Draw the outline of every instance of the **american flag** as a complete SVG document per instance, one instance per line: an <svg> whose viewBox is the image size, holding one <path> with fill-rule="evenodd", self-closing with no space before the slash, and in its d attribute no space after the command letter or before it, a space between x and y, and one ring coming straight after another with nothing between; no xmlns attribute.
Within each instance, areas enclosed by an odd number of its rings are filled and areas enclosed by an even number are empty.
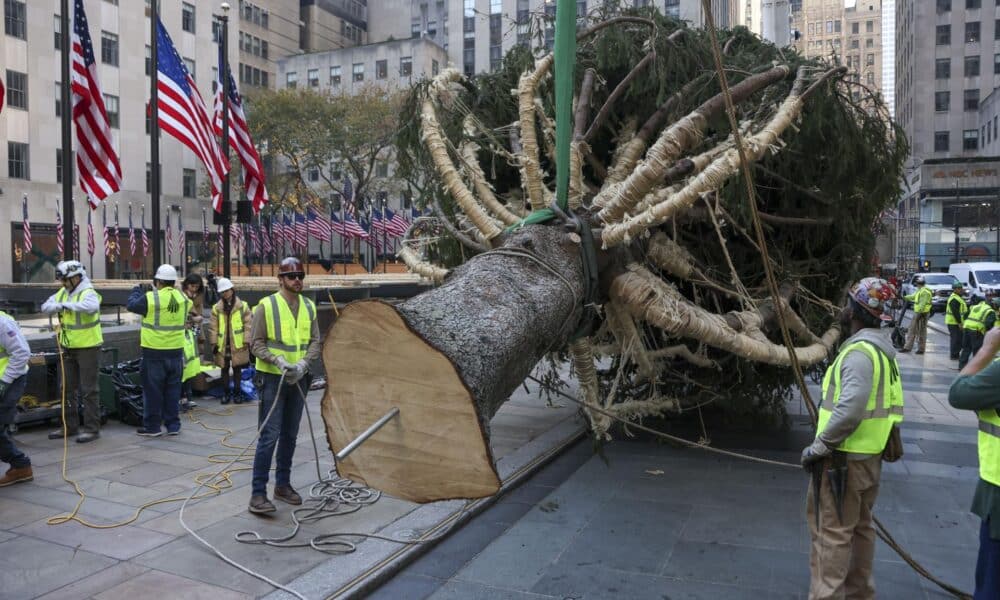
<svg viewBox="0 0 1000 600"><path fill-rule="evenodd" d="M95 237L92 220L92 211L88 210L87 214L88 218L88 253L92 258L96 250L95 241Z"/></svg>
<svg viewBox="0 0 1000 600"><path fill-rule="evenodd" d="M388 231L398 236L405 234L409 227L409 224L405 218L401 213L395 213L386 207L385 212L385 216L388 220L386 226Z"/></svg>
<svg viewBox="0 0 1000 600"><path fill-rule="evenodd" d="M359 217L358 222L359 226L364 230L366 234L363 238L365 242L377 252L381 252L382 248L382 235L372 235L374 230L368 217L363 215Z"/></svg>
<svg viewBox="0 0 1000 600"><path fill-rule="evenodd" d="M63 238L64 230L60 212L57 207L56 214L56 224L57 246L57 253L60 258L64 258L64 242Z"/></svg>
<svg viewBox="0 0 1000 600"><path fill-rule="evenodd" d="M242 242L243 234L239 226L234 226L230 228L230 232L231 246L233 254L238 256L240 251L240 247Z"/></svg>
<svg viewBox="0 0 1000 600"><path fill-rule="evenodd" d="M203 220L202 245L205 252L207 253L208 246L209 242L209 231L207 223L207 212L203 207Z"/></svg>
<svg viewBox="0 0 1000 600"><path fill-rule="evenodd" d="M295 222L293 235L295 243L299 248L308 248L308 237L309 233L305 215L296 212L294 216L294 222Z"/></svg>
<svg viewBox="0 0 1000 600"><path fill-rule="evenodd" d="M368 233L349 215L345 215L342 222L335 214L331 214L331 227L333 231L348 239L359 238L368 238Z"/></svg>
<svg viewBox="0 0 1000 600"><path fill-rule="evenodd" d="M104 234L104 250L106 256L111 257L113 250L111 240L111 234L110 229L107 224L107 207L106 203L103 207L102 216L102 226Z"/></svg>
<svg viewBox="0 0 1000 600"><path fill-rule="evenodd" d="M82 258L80 250L80 229L78 224L74 223L73 228L73 258L78 257Z"/></svg>
<svg viewBox="0 0 1000 600"><path fill-rule="evenodd" d="M28 214L28 207L27 194L23 194L23 219L22 223L23 231L23 242L25 258L31 253L32 245L30 222Z"/></svg>
<svg viewBox="0 0 1000 600"><path fill-rule="evenodd" d="M214 126L216 135L221 136L223 127L223 73L228 75L230 91L229 98L229 131L230 145L235 149L243 167L244 187L247 197L252 203L253 210L256 215L268 201L268 195L265 187L263 166L258 152L253 144L248 128L241 98L227 63L224 59L221 43L219 49L219 62L216 83L216 92L214 102Z"/></svg>
<svg viewBox="0 0 1000 600"><path fill-rule="evenodd" d="M116 257L120 257L120 239L119 216L119 207L117 201L114 210L114 249Z"/></svg>
<svg viewBox="0 0 1000 600"><path fill-rule="evenodd" d="M73 120L76 126L76 160L80 184L90 204L95 207L109 195L120 190L122 173L118 156L113 146L110 124L98 80L94 53L82 0L75 0L71 48L72 73L71 78Z"/></svg>
<svg viewBox="0 0 1000 600"><path fill-rule="evenodd" d="M128 211L129 244L130 250L130 255L135 258L136 255L137 245L133 221L132 206L129 202Z"/></svg>
<svg viewBox="0 0 1000 600"><path fill-rule="evenodd" d="M182 215L179 211L177 218L177 235L175 251L178 257L178 261L182 263L184 262L185 246L185 233L183 228Z"/></svg>
<svg viewBox="0 0 1000 600"><path fill-rule="evenodd" d="M148 256L150 249L150 242L147 231L144 224L144 205L141 209L141 215L140 224L142 241L143 251L143 257Z"/></svg>
<svg viewBox="0 0 1000 600"><path fill-rule="evenodd" d="M160 128L191 149L204 164L210 180L212 196L216 211L222 210L220 191L223 177L229 170L229 166L214 135L207 110L192 78L174 47L170 38L161 21L157 20L157 58L158 121Z"/></svg>
<svg viewBox="0 0 1000 600"><path fill-rule="evenodd" d="M167 262L172 263L173 236L170 215L168 210L166 217L166 224L165 243L167 255Z"/></svg>
<svg viewBox="0 0 1000 600"><path fill-rule="evenodd" d="M351 211L353 216L353 187L350 178L345 176L344 180L343 193L342 191L343 200L346 204L347 210Z"/></svg>
<svg viewBox="0 0 1000 600"><path fill-rule="evenodd" d="M329 241L331 236L331 229L330 222L325 219L320 218L312 208L308 208L308 212L307 221L309 234L322 241Z"/></svg>
<svg viewBox="0 0 1000 600"><path fill-rule="evenodd" d="M271 254L273 250L270 232L264 225L262 217L258 222L258 229L260 230L260 234L262 245L262 250L264 254Z"/></svg>
<svg viewBox="0 0 1000 600"><path fill-rule="evenodd" d="M284 245L285 243L284 230L282 222L281 214L272 213L270 221L271 230L274 237L274 242L275 252L279 253L283 252Z"/></svg>
<svg viewBox="0 0 1000 600"><path fill-rule="evenodd" d="M256 227L252 223L246 226L249 231L249 240L254 252L259 254L260 250L261 242L259 233Z"/></svg>
<svg viewBox="0 0 1000 600"><path fill-rule="evenodd" d="M294 247L295 243L295 230L292 219L287 213L283 213L282 228L283 236L286 244L291 247Z"/></svg>
<svg viewBox="0 0 1000 600"><path fill-rule="evenodd" d="M4 84L1 78L0 81L0 112L2 112L2 108L4 104L5 90Z"/></svg>

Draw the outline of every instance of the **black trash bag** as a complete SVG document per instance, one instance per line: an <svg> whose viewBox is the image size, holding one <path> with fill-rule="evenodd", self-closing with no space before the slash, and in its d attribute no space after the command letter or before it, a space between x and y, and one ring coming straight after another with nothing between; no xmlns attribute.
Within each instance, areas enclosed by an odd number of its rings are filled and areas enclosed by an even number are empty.
<svg viewBox="0 0 1000 600"><path fill-rule="evenodd" d="M142 425L143 401L142 387L134 382L128 375L138 373L141 365L141 357L133 360L107 366L101 368L101 372L110 376L115 389L117 411L119 420L124 423L131 425Z"/></svg>

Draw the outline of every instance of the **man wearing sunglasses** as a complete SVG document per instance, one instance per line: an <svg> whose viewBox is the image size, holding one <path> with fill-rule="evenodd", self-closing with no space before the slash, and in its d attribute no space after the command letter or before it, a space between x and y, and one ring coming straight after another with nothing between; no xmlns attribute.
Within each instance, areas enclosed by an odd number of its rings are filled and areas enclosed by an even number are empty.
<svg viewBox="0 0 1000 600"><path fill-rule="evenodd" d="M274 512L277 508L268 500L266 487L273 454L276 461L274 497L292 505L300 505L303 500L290 484L290 471L304 403L311 381L308 365L320 357L321 348L315 305L310 299L301 295L306 274L299 258L289 257L281 261L278 272L279 292L262 299L253 312L251 332L251 350L256 359L256 382L260 395L258 428L271 410L272 403L278 403L260 434L253 463L252 488L248 511L260 515Z"/></svg>

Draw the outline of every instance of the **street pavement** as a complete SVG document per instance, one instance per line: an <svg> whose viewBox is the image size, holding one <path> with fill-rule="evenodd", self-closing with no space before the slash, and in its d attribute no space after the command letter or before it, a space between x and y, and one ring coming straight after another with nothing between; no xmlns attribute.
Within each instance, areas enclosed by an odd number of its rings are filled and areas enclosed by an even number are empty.
<svg viewBox="0 0 1000 600"><path fill-rule="evenodd" d="M369 596L378 600L575 599L805 599L808 586L808 531L805 519L806 476L800 471L725 457L702 450L676 447L645 440L611 442L604 447L605 460L594 454L590 440L581 442ZM972 413L950 409L946 396L958 364L948 360L947 339L941 315L934 318L926 355L902 354L899 360L905 393L904 459L885 466L875 513L899 543L936 576L971 593L980 521L968 512L977 479L976 420ZM792 423L787 432L753 435L708 430L712 445L797 464L801 448L812 440L812 429L798 396L787 404ZM874 567L878 598L934 599L951 597L920 577L880 540ZM810 385L811 396L819 398L818 386Z"/></svg>

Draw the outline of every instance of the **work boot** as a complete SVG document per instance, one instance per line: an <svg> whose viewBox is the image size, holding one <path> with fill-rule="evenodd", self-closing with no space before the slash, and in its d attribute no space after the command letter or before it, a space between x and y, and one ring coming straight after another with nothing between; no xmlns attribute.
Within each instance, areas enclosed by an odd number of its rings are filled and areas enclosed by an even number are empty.
<svg viewBox="0 0 1000 600"><path fill-rule="evenodd" d="M64 429L57 429L49 432L48 435L48 439L53 440L62 439L64 435ZM66 433L67 437L72 437L77 435L77 430L71 430Z"/></svg>
<svg viewBox="0 0 1000 600"><path fill-rule="evenodd" d="M923 350L917 350L915 353L915 354L920 355L924 354L926 352Z"/></svg>
<svg viewBox="0 0 1000 600"><path fill-rule="evenodd" d="M911 350L909 348L905 348L905 347L899 350L900 353L909 353Z"/></svg>
<svg viewBox="0 0 1000 600"><path fill-rule="evenodd" d="M266 496L255 495L251 497L248 507L248 511L254 514L265 514L275 512L276 508L274 504L268 500Z"/></svg>
<svg viewBox="0 0 1000 600"><path fill-rule="evenodd" d="M244 399L241 390L234 390L232 393L232 400L234 404L240 404L244 402Z"/></svg>
<svg viewBox="0 0 1000 600"><path fill-rule="evenodd" d="M232 399L230 392L228 390L226 391L225 391L223 396L221 400L221 404L225 405L230 403Z"/></svg>
<svg viewBox="0 0 1000 600"><path fill-rule="evenodd" d="M290 486L276 486L274 490L274 496L275 498L291 505L295 505L297 506L302 504L302 497Z"/></svg>
<svg viewBox="0 0 1000 600"><path fill-rule="evenodd" d="M76 443L87 443L96 440L100 438L99 432L83 432L76 437Z"/></svg>
<svg viewBox="0 0 1000 600"><path fill-rule="evenodd" d="M17 468L13 467L7 471L4 477L0 479L0 487L8 486L17 483L33 481L33 474L31 466L29 466Z"/></svg>

